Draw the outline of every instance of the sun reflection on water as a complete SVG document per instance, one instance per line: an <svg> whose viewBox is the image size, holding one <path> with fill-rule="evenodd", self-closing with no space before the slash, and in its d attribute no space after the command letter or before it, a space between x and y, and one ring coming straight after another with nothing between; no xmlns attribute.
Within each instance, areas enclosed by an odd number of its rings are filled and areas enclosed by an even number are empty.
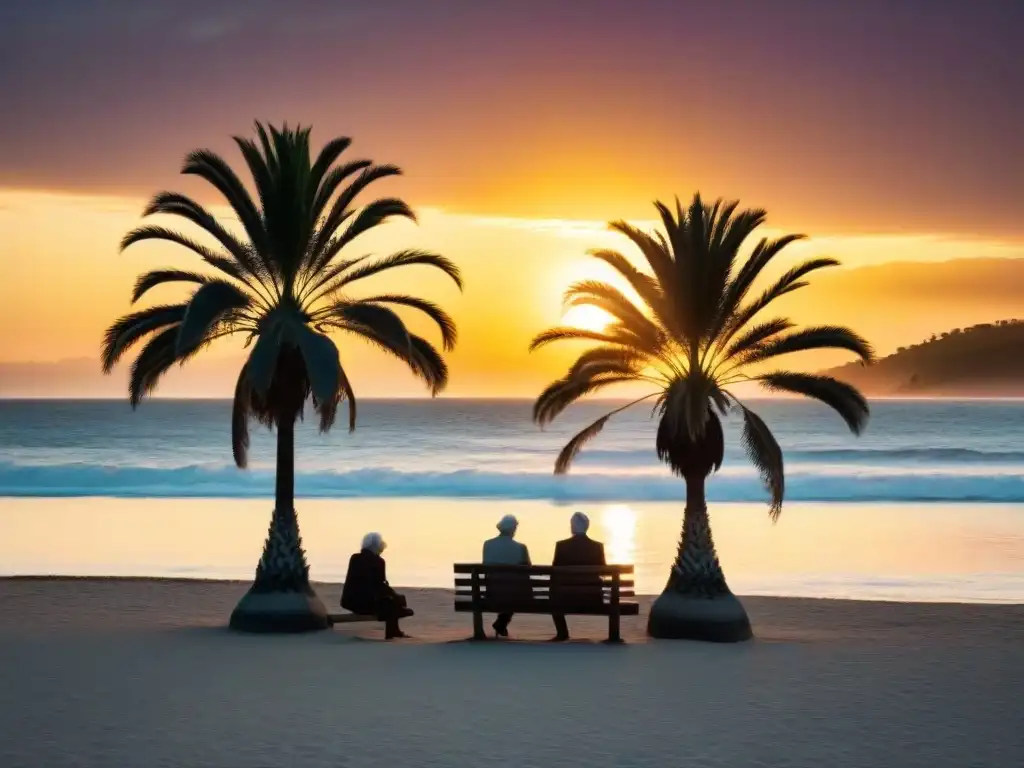
<svg viewBox="0 0 1024 768"><path fill-rule="evenodd" d="M624 564L634 563L635 555L635 532L637 516L634 510L627 505L618 504L605 507L602 513L602 523L605 533L604 540L606 551L606 558L609 563Z"/></svg>

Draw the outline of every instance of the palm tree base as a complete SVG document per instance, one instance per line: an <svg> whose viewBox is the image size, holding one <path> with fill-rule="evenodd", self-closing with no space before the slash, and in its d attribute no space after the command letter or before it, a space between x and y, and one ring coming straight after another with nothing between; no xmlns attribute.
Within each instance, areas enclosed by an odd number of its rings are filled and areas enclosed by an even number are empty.
<svg viewBox="0 0 1024 768"><path fill-rule="evenodd" d="M327 629L331 624L326 607L315 592L295 591L261 592L250 590L241 599L231 614L229 626L233 630L257 633L296 633Z"/></svg>
<svg viewBox="0 0 1024 768"><path fill-rule="evenodd" d="M655 600L650 612L647 631L651 637L666 639L685 639L715 642L739 642L751 639L753 635L749 619L742 604L735 596L728 592L711 598L683 594L671 586Z"/></svg>

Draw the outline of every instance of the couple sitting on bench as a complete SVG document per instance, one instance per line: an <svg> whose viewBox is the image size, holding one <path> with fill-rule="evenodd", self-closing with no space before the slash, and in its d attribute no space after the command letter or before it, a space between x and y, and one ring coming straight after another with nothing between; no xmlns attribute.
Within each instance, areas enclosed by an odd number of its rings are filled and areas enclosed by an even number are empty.
<svg viewBox="0 0 1024 768"><path fill-rule="evenodd" d="M552 566L602 566L606 564L603 544L587 537L590 520L583 512L575 512L570 521L572 537L556 543ZM483 543L483 565L531 565L527 546L514 540L519 521L512 515L506 515L497 524L498 536ZM574 602L593 602L598 605L603 602L602 582L599 576L571 576L566 574L552 577L552 594L571 595ZM500 591L504 593L522 590L527 597L531 588L528 580L514 575L499 576L488 576L488 592ZM556 613L552 616L557 634L552 641L561 642L570 639L565 615ZM509 621L513 618L513 613L500 613L492 626L497 636L507 638Z"/></svg>

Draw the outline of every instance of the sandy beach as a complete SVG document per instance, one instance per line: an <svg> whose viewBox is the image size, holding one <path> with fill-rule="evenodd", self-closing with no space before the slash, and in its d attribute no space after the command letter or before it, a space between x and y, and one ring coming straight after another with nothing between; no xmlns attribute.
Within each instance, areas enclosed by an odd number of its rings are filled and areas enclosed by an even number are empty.
<svg viewBox="0 0 1024 768"><path fill-rule="evenodd" d="M452 612L450 594L442 590L405 590L418 613L405 627L416 639L385 644L379 625L353 625L307 636L242 636L223 629L232 606L247 585L237 582L0 578L0 722L0 766L31 766L246 766L836 766L1020 766L1024 760L1019 695L1024 679L1024 606L890 603L755 597L745 599L758 636L754 642L734 646L648 641L643 636L644 609L640 618L624 620L625 646L603 646L604 622L571 619L574 643L550 645L551 625L544 617L516 617L510 641L468 644L469 616ZM338 585L317 586L330 606L338 602Z"/></svg>

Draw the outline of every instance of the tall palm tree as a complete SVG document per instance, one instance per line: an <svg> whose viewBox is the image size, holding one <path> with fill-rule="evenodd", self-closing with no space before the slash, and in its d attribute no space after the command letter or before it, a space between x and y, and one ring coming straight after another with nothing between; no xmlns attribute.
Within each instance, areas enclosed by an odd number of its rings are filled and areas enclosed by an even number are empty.
<svg viewBox="0 0 1024 768"><path fill-rule="evenodd" d="M815 258L790 269L759 293L752 286L766 266L801 235L759 240L742 266L738 255L745 241L765 220L764 210L738 210L738 202L704 203L697 193L688 208L655 203L665 231L648 234L620 220L609 225L637 245L650 271L636 268L623 254L612 250L593 250L590 254L614 268L639 298L637 302L615 287L599 281L580 281L567 289L567 304L597 306L613 318L602 332L562 326L540 333L530 349L567 339L598 342L578 357L565 376L542 391L534 406L534 420L544 427L574 401L618 383L649 384L651 392L607 413L573 437L556 458L555 473L565 473L584 444L596 436L611 417L636 404L653 399L658 420L655 448L658 457L686 482L686 505L681 538L666 589L652 607L647 632L656 637L738 641L752 636L744 606L730 593L714 546L706 504L705 480L722 465L725 444L720 418L733 410L743 418L743 446L769 491L771 519L779 517L784 497L783 451L763 420L728 390L729 385L755 381L771 392L797 394L815 399L833 408L857 435L869 417L866 401L856 389L830 377L777 370L764 372L762 364L791 353L824 348L848 350L866 362L872 359L871 345L849 329L828 325L797 329L791 321L778 315L764 320L764 313L777 298L805 286L807 274L839 263L831 258Z"/></svg>
<svg viewBox="0 0 1024 768"><path fill-rule="evenodd" d="M251 351L237 378L232 415L232 449L237 466L246 467L250 418L277 431L277 464L274 512L253 585L232 614L231 627L253 631L299 631L329 626L326 609L311 587L294 506L294 428L310 397L322 432L332 427L340 404L347 403L349 430L356 426L356 398L329 333L340 330L359 337L407 364L435 395L447 385L448 369L441 355L429 341L410 332L394 308L415 309L437 324L444 349L451 350L456 342L456 329L451 317L431 301L400 293L383 293L357 298L349 294L354 282L403 266L424 265L439 269L462 287L459 269L443 255L408 249L383 258L345 257L347 247L362 234L395 216L415 220L414 212L400 199L385 197L356 208L355 198L374 181L402 173L397 167L358 160L339 162L351 139L338 137L325 144L315 158L311 155L308 128L266 127L256 122L257 141L234 137L251 177L258 204L225 159L206 149L188 154L181 172L203 178L226 199L238 221L241 235L228 230L206 207L184 195L161 191L143 213L177 216L204 233L211 246L160 225L144 225L126 234L120 247L151 240L175 243L213 268L213 274L164 267L139 276L132 295L133 304L156 287L171 283L195 285L195 291L182 303L157 305L121 317L106 332L101 356L105 373L136 345L142 346L131 368L129 395L133 408L154 390L165 371L187 361L218 339L241 334Z"/></svg>

